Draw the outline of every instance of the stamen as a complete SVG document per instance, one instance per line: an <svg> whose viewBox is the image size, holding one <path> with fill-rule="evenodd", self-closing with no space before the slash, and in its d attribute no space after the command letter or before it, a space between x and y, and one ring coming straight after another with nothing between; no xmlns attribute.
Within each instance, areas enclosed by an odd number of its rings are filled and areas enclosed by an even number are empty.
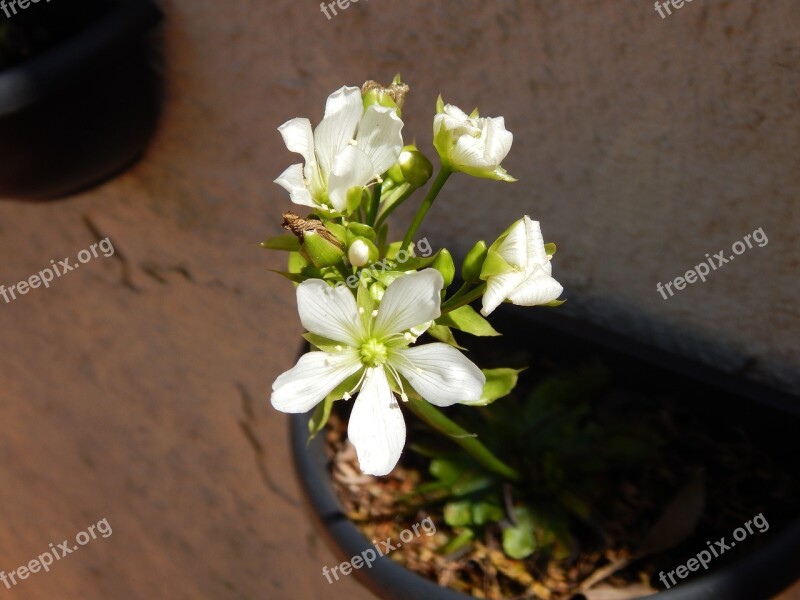
<svg viewBox="0 0 800 600"><path fill-rule="evenodd" d="M376 309L371 312L371 316L374 318L375 316L376 318L378 314L378 310Z"/></svg>

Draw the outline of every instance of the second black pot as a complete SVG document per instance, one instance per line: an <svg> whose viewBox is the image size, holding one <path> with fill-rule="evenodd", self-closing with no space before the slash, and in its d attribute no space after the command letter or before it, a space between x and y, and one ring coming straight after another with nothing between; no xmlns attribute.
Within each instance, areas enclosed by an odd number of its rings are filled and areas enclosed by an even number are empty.
<svg viewBox="0 0 800 600"><path fill-rule="evenodd" d="M105 180L132 164L143 152L156 126L160 101L159 78L152 59L153 42L149 33L162 17L160 10L149 0L126 0L112 7L110 11L75 36L23 63L0 72L0 197L18 199L50 199L76 192Z"/></svg>

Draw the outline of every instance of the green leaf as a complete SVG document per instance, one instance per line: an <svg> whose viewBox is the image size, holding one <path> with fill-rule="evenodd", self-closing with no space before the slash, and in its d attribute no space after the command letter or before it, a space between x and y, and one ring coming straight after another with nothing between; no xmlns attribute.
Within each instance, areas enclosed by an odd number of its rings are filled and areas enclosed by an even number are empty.
<svg viewBox="0 0 800 600"><path fill-rule="evenodd" d="M486 383L484 387L480 402L473 405L482 406L490 404L495 401L506 396L513 390L516 385L518 380L518 375L525 369L499 368L494 369L481 369L486 377Z"/></svg>
<svg viewBox="0 0 800 600"><path fill-rule="evenodd" d="M437 325L445 325L476 336L497 336L502 335L494 329L489 322L469 305L465 305L447 313L436 321Z"/></svg>
<svg viewBox="0 0 800 600"><path fill-rule="evenodd" d="M533 518L528 509L524 507L518 507L514 509L516 525L512 525L508 526L503 529L502 540L503 548L505 552L509 557L520 560L529 557L537 548L535 533L534 528L535 526Z"/></svg>
<svg viewBox="0 0 800 600"><path fill-rule="evenodd" d="M450 328L442 325L432 325L427 331L431 336L440 341L459 349L464 350L466 349L458 344Z"/></svg>
<svg viewBox="0 0 800 600"><path fill-rule="evenodd" d="M477 502L472 505L472 522L476 525L484 525L491 522L501 522L505 517L505 513L502 507L494 503L488 502Z"/></svg>
<svg viewBox="0 0 800 600"><path fill-rule="evenodd" d="M449 526L454 527L466 526L472 524L472 505L470 501L466 500L460 500L462 501L450 502L445 505L443 513L444 520Z"/></svg>
<svg viewBox="0 0 800 600"><path fill-rule="evenodd" d="M445 556L452 554L460 550L465 546L470 543L475 536L475 532L470 528L467 527L462 529L455 538L454 538L441 549L441 553Z"/></svg>
<svg viewBox="0 0 800 600"><path fill-rule="evenodd" d="M271 238L259 244L266 249L284 251L298 251L301 246L297 237L291 234L287 235L283 235Z"/></svg>

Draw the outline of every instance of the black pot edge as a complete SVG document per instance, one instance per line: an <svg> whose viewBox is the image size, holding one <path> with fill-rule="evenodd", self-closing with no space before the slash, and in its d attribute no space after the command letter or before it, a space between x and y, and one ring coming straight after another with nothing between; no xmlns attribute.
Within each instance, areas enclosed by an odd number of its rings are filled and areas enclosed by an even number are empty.
<svg viewBox="0 0 800 600"><path fill-rule="evenodd" d="M83 73L87 73L106 62L114 49L132 44L159 22L163 17L162 10L151 0L125 0L104 16L71 39L67 40L48 51L22 64L0 71L0 117L11 114L43 99L61 89Z"/></svg>
<svg viewBox="0 0 800 600"><path fill-rule="evenodd" d="M649 595L667 600L704 600L720 598L727 600L768 600L800 578L800 517L759 550L726 567L694 580L687 581L672 589ZM794 397L756 383L742 381L736 376L624 337L600 327L549 311L532 317L530 312L524 313L517 307L503 307L503 311L533 325L537 324L561 331L657 367L671 370L683 376L796 416L800 415L800 408ZM308 444L308 425L309 414L292 414L289 421L292 457L304 497L317 524L327 537L330 546L340 560L348 560L373 546L345 515L329 477L323 437L319 436ZM447 588L441 587L394 562L390 559L380 558L368 569L353 570L352 574L373 593L386 600L406 600L410 594L430 600L465 600L471 597Z"/></svg>

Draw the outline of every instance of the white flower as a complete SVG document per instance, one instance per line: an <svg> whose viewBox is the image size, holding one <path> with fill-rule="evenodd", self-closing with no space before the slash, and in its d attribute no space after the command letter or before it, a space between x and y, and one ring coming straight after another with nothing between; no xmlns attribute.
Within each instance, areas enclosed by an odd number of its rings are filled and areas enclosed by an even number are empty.
<svg viewBox="0 0 800 600"><path fill-rule="evenodd" d="M347 209L347 193L353 188L361 188L385 172L397 161L403 145L401 133L403 123L395 109L373 105L364 110L361 92L357 87L342 87L328 97L324 117L312 134L310 122L305 118L295 118L280 126L279 130L288 149L302 155L306 162L291 165L274 181L289 192L292 202L322 210L328 213L345 213Z"/></svg>
<svg viewBox="0 0 800 600"><path fill-rule="evenodd" d="M481 273L481 279L486 280L487 288L483 298L482 314L487 317L501 303L506 300L518 305L527 306L547 304L556 300L563 291L563 287L551 276L552 270L550 259L545 249L539 222L531 220L527 215L515 223L495 241L489 249Z"/></svg>
<svg viewBox="0 0 800 600"><path fill-rule="evenodd" d="M505 129L504 117L490 118L482 118L477 115L477 111L471 115L467 115L459 108L448 104L441 106L441 98L434 121L434 144L444 165L452 170L459 171L478 177L506 181L517 181L501 167L501 163L509 152L513 141L513 134Z"/></svg>
<svg viewBox="0 0 800 600"><path fill-rule="evenodd" d="M400 457L405 441L405 423L390 384L394 385L403 400L407 400L403 381L407 382L420 397L437 406L479 402L486 379L480 369L454 348L440 342L408 348L415 338L410 330L440 317L440 293L443 286L443 276L433 268L399 277L389 284L377 310L364 310L363 304L370 299L365 289L357 302L352 293L343 286L333 288L321 280L313 279L301 283L297 289L298 308L302 324L308 331L331 342L324 350L305 353L292 369L279 376L273 385L271 403L278 410L291 413L307 412L347 380L355 381L351 390L341 396L346 399L359 390L348 425L348 436L356 449L362 472L374 475L385 475L393 469Z"/></svg>

